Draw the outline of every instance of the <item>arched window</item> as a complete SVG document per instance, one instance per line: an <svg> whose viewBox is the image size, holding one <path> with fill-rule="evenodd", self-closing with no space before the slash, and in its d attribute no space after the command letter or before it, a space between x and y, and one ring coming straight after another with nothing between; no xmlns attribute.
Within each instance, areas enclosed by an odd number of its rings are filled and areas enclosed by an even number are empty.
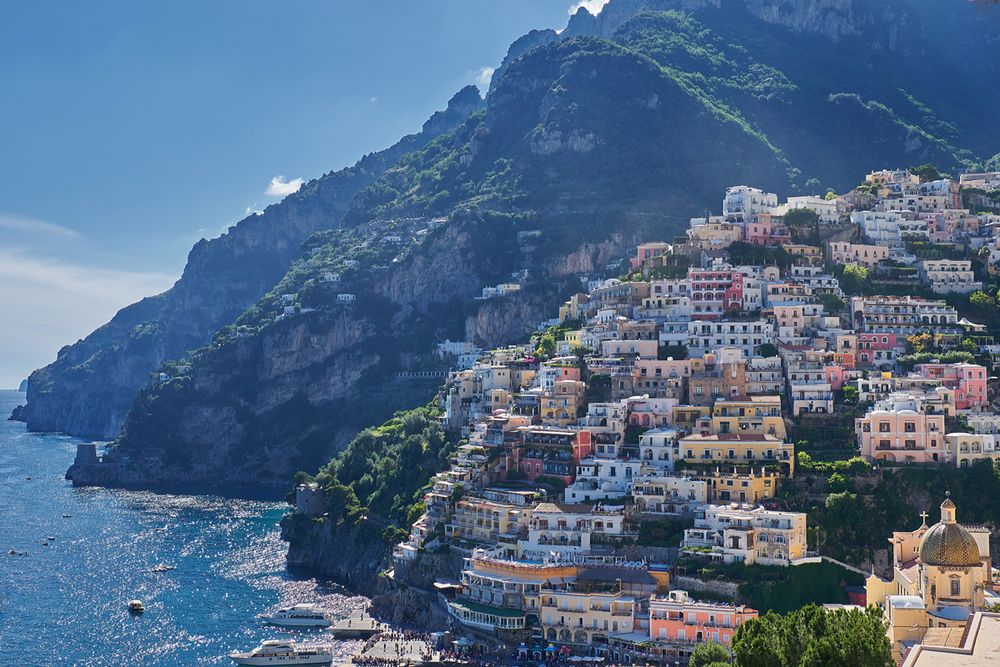
<svg viewBox="0 0 1000 667"><path fill-rule="evenodd" d="M958 597L961 593L961 584L960 580L958 576L952 576L950 580L950 593L952 597Z"/></svg>

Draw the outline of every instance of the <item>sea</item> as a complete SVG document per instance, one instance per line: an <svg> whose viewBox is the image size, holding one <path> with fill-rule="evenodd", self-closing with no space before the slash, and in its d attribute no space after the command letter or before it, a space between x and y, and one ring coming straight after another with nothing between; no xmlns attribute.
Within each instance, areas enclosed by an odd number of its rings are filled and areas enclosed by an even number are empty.
<svg viewBox="0 0 1000 667"><path fill-rule="evenodd" d="M205 495L168 495L100 488L75 488L63 478L81 440L63 435L27 433L23 423L5 421L13 408L24 401L24 393L0 390L0 667L65 665L154 666L234 664L226 657L229 651L251 649L267 638L335 643L337 656L345 658L358 648L358 641L332 642L321 633L293 633L263 626L257 615L292 603L317 601L341 617L364 608L368 601L324 581L290 575L284 565L285 544L279 538L278 522L288 508L282 503L242 500ZM127 601L141 598L147 611L139 617L128 614ZM161 563L177 569L158 573L150 570Z"/></svg>

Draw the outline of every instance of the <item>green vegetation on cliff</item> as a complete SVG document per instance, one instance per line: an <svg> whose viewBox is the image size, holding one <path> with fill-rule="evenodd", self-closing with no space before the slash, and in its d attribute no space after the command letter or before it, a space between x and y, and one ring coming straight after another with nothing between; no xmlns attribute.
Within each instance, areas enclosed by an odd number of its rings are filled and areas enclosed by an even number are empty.
<svg viewBox="0 0 1000 667"><path fill-rule="evenodd" d="M932 467L910 466L881 470L876 474L860 472L860 465L836 468L826 467L819 471L823 476L834 470L826 481L829 493L818 500L805 490L817 486L817 476L800 467L799 476L783 494L788 507L809 512L810 548L818 546L821 554L859 564L871 558L875 553L887 551L886 539L894 531L915 529L919 524L921 511L931 512L930 521L936 520L936 509L948 489L960 511L959 520L967 524L985 524L995 527L1000 513L1000 465L982 459L966 469L939 464Z"/></svg>
<svg viewBox="0 0 1000 667"><path fill-rule="evenodd" d="M401 526L408 526L416 518L414 508L421 505L423 492L430 477L446 467L455 443L448 439L437 418L439 413L435 408L429 406L396 413L393 418L377 427L368 428L360 432L341 453L320 470L314 479L325 491L330 502L331 520L357 521L366 512ZM306 479L307 475L300 473L298 479Z"/></svg>

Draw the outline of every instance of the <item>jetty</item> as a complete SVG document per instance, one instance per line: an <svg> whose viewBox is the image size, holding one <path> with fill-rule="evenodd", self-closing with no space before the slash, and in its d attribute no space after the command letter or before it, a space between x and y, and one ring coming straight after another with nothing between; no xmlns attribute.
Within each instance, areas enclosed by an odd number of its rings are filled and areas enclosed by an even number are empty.
<svg viewBox="0 0 1000 667"><path fill-rule="evenodd" d="M330 634L337 639L367 639L385 630L386 626L365 612L356 612L332 625L329 630Z"/></svg>

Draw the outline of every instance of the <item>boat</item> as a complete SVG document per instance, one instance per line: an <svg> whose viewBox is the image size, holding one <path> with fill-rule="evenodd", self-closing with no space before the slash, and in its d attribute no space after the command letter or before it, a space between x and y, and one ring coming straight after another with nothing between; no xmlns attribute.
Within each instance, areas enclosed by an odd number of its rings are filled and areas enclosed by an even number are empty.
<svg viewBox="0 0 1000 667"><path fill-rule="evenodd" d="M330 646L314 645L298 645L295 641L287 640L266 640L258 647L249 652L231 652L228 657L240 665L329 665L333 659L333 654Z"/></svg>
<svg viewBox="0 0 1000 667"><path fill-rule="evenodd" d="M145 611L144 606L141 600L135 599L129 601L127 606L130 613L135 614L141 614Z"/></svg>
<svg viewBox="0 0 1000 667"><path fill-rule="evenodd" d="M172 565L163 564L159 564L153 567L149 570L156 573L170 571L176 569L176 566Z"/></svg>
<svg viewBox="0 0 1000 667"><path fill-rule="evenodd" d="M70 514L62 514L62 518L70 518L73 516Z"/></svg>
<svg viewBox="0 0 1000 667"><path fill-rule="evenodd" d="M290 607L282 608L270 614L260 615L266 624L286 627L328 627L333 623L327 612L316 604L306 603L301 603Z"/></svg>

